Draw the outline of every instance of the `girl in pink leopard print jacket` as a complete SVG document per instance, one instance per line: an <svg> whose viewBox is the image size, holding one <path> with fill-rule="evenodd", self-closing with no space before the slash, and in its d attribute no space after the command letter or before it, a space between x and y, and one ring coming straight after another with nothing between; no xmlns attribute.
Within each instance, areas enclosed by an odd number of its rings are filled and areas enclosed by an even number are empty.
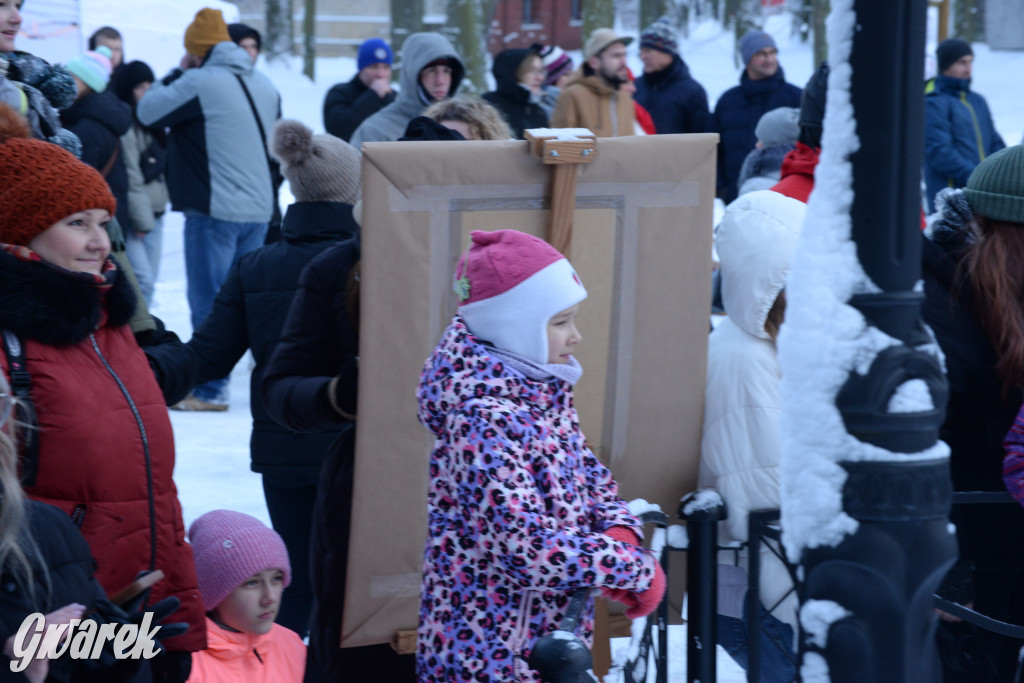
<svg viewBox="0 0 1024 683"><path fill-rule="evenodd" d="M640 525L619 496L614 478L587 447L573 403L572 387L583 371L571 354L580 338L573 321L586 292L570 263L546 242L517 231L473 232L471 248L460 260L455 283L460 308L423 369L418 389L419 419L437 436L431 459L428 498L428 537L424 554L417 661L418 680L492 682L541 681L525 664L535 640L557 628L574 590L591 587L629 606L628 615L635 618L653 611L664 593L665 580L655 556L640 546ZM592 603L585 610L578 633L589 644L593 637Z"/></svg>

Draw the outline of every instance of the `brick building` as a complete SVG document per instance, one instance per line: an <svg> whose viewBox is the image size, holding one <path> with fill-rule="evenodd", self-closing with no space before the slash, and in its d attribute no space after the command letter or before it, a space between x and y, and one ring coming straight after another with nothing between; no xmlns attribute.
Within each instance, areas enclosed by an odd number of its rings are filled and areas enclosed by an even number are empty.
<svg viewBox="0 0 1024 683"><path fill-rule="evenodd" d="M567 50L576 50L582 47L582 0L498 0L490 25L487 47L492 55L504 49L516 47L527 47L534 43L555 44Z"/></svg>
<svg viewBox="0 0 1024 683"><path fill-rule="evenodd" d="M557 44L567 50L580 49L582 42L581 0L499 0L489 23L488 48L492 55L508 47L524 47L536 42ZM317 35L317 52L319 56L354 56L359 44L370 37L390 38L390 0L318 0ZM239 6L241 21L263 32L266 0L230 0ZM445 24L445 0L424 0L424 30ZM293 0L293 33L296 54L301 51L304 2Z"/></svg>

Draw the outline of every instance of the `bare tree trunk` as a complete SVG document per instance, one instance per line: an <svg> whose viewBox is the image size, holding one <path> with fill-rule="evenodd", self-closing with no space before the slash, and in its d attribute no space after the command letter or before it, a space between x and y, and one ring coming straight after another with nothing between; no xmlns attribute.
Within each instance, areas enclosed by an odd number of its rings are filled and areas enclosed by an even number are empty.
<svg viewBox="0 0 1024 683"><path fill-rule="evenodd" d="M303 64L303 72L311 81L315 81L316 39L316 26L317 0L304 0L303 39L304 43Z"/></svg>
<svg viewBox="0 0 1024 683"><path fill-rule="evenodd" d="M615 7L613 0L586 0L583 4L582 14L583 16L583 39L584 43L593 31L599 28L614 27Z"/></svg>
<svg viewBox="0 0 1024 683"><path fill-rule="evenodd" d="M263 42L263 52L268 62L280 61L292 55L293 51L292 0L267 0L266 4L265 35Z"/></svg>
<svg viewBox="0 0 1024 683"><path fill-rule="evenodd" d="M676 3L672 0L640 0L639 19L639 30L642 31L662 16L667 15L671 16L674 27L677 20Z"/></svg>
<svg viewBox="0 0 1024 683"><path fill-rule="evenodd" d="M466 70L461 92L468 94L479 94L487 90L485 77L487 61L486 36L483 19L483 10L480 0L447 0L447 22L441 31L455 46L461 57Z"/></svg>
<svg viewBox="0 0 1024 683"><path fill-rule="evenodd" d="M813 8L814 0L801 0L798 7L793 13L793 32L799 34L801 41L805 43L812 38L813 16L814 10Z"/></svg>
<svg viewBox="0 0 1024 683"><path fill-rule="evenodd" d="M985 0L956 0L954 12L953 31L953 37L957 37L970 42L985 41L984 20Z"/></svg>
<svg viewBox="0 0 1024 683"><path fill-rule="evenodd" d="M826 31L826 19L830 12L830 0L813 0L813 27L814 43L813 47L814 63L815 68L828 57L828 47Z"/></svg>
<svg viewBox="0 0 1024 683"><path fill-rule="evenodd" d="M391 46L395 55L399 55L404 41L409 35L420 31L422 27L422 21L424 10L424 0L390 0L391 14Z"/></svg>

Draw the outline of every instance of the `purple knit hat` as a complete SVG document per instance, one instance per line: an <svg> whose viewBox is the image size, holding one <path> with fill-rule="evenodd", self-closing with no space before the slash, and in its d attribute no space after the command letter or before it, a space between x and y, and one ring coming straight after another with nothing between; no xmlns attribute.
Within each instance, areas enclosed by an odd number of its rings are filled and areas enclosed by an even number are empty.
<svg viewBox="0 0 1024 683"><path fill-rule="evenodd" d="M247 514L228 510L214 510L203 515L193 522L189 530L189 538L193 551L199 587L205 611L213 610L248 578L266 569L282 569L285 588L291 583L291 569L287 550L280 536L257 519Z"/></svg>

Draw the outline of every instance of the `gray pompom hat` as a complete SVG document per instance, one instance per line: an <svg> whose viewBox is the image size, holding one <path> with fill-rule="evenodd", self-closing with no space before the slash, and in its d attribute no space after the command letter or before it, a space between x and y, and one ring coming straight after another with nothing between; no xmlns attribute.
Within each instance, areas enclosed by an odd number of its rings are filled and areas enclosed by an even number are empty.
<svg viewBox="0 0 1024 683"><path fill-rule="evenodd" d="M288 181L296 201L330 201L354 204L360 199L361 155L355 148L339 138L326 134L315 134L303 123L293 120L280 120L272 132L271 153L281 164L281 172Z"/></svg>

